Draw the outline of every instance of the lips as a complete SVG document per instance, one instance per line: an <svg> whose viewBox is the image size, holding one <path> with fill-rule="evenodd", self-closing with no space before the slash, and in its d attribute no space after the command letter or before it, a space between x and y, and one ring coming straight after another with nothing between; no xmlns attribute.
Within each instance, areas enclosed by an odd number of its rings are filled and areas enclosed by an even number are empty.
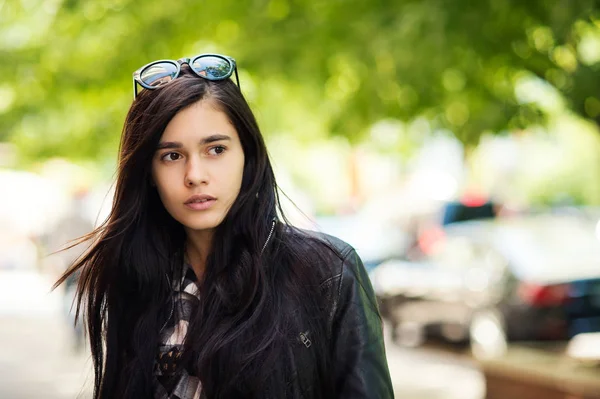
<svg viewBox="0 0 600 399"><path fill-rule="evenodd" d="M201 211L209 209L216 201L216 198L208 195L195 195L187 199L184 204L188 209L196 211Z"/></svg>
<svg viewBox="0 0 600 399"><path fill-rule="evenodd" d="M187 205L197 203L203 203L209 201L214 201L215 199L214 197L207 195L195 195L187 199L185 203Z"/></svg>

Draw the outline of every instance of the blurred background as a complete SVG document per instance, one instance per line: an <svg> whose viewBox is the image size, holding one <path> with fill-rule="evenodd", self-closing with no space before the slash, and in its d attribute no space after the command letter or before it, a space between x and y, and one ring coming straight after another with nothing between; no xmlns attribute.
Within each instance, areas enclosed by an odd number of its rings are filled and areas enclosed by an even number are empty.
<svg viewBox="0 0 600 399"><path fill-rule="evenodd" d="M384 318L388 356L397 397L420 399L543 398L600 398L600 6L596 0L373 1L265 0L178 1L174 2L115 0L0 0L0 187L0 398L89 398L91 363L80 329L74 329L70 306L75 280L50 293L50 285L85 247L50 255L69 240L86 233L105 219L110 205L120 131L132 97L132 71L149 62L211 52L230 55L237 59L242 90L253 108L266 139L289 216L299 226L336 235L355 246L368 269Z"/></svg>

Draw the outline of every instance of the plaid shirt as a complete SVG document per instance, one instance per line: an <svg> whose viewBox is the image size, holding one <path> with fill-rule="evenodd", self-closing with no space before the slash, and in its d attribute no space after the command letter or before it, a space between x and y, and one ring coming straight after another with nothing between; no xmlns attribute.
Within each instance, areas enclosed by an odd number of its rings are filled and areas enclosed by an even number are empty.
<svg viewBox="0 0 600 399"><path fill-rule="evenodd" d="M154 399L200 399L202 387L200 381L196 376L190 375L188 367L184 367L181 372L175 373L177 362L182 354L183 346L190 320L199 303L199 290L196 277L191 266L185 262L181 276L174 278L172 283L173 293L173 311L169 319L159 334L160 340L154 366Z"/></svg>

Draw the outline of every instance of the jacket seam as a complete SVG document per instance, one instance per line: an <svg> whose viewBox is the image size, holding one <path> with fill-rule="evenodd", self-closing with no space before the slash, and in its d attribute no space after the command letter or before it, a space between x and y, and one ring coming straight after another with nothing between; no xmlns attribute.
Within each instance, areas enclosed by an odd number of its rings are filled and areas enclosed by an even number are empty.
<svg viewBox="0 0 600 399"><path fill-rule="evenodd" d="M352 247L348 245L345 250L340 254L342 255L340 258L342 262L341 263L341 268L340 272L335 275L328 278L321 283L321 285L324 285L331 281L341 277L343 274L344 266L346 263L348 256L352 253L353 249Z"/></svg>
<svg viewBox="0 0 600 399"><path fill-rule="evenodd" d="M328 329L330 334L332 333L333 325L336 315L338 311L339 307L343 282L343 274L345 265L348 257L354 250L352 246L347 246L345 250L340 252L340 257L341 261L340 272L334 276L330 277L320 284L324 285L331 281L339 278L339 283L335 292L335 299L330 314L328 322Z"/></svg>

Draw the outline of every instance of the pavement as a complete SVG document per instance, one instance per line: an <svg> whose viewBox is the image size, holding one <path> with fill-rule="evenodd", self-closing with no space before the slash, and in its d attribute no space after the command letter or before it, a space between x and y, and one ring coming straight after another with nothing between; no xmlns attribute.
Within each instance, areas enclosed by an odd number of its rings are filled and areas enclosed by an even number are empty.
<svg viewBox="0 0 600 399"><path fill-rule="evenodd" d="M60 289L50 293L52 279L33 271L0 271L0 399L59 399L90 398L93 377L91 360L87 351L76 351L73 346L72 331L67 323L63 309L62 293ZM386 335L388 362L397 399L483 399L485 390L483 375L468 359L435 350L425 348L415 349L404 348L392 343Z"/></svg>
<svg viewBox="0 0 600 399"><path fill-rule="evenodd" d="M89 355L84 351L76 351L73 346L72 334L63 311L62 291L49 292L53 281L33 271L0 271L0 399L67 399L92 397L88 388L86 391L86 381L92 381L91 362Z"/></svg>

